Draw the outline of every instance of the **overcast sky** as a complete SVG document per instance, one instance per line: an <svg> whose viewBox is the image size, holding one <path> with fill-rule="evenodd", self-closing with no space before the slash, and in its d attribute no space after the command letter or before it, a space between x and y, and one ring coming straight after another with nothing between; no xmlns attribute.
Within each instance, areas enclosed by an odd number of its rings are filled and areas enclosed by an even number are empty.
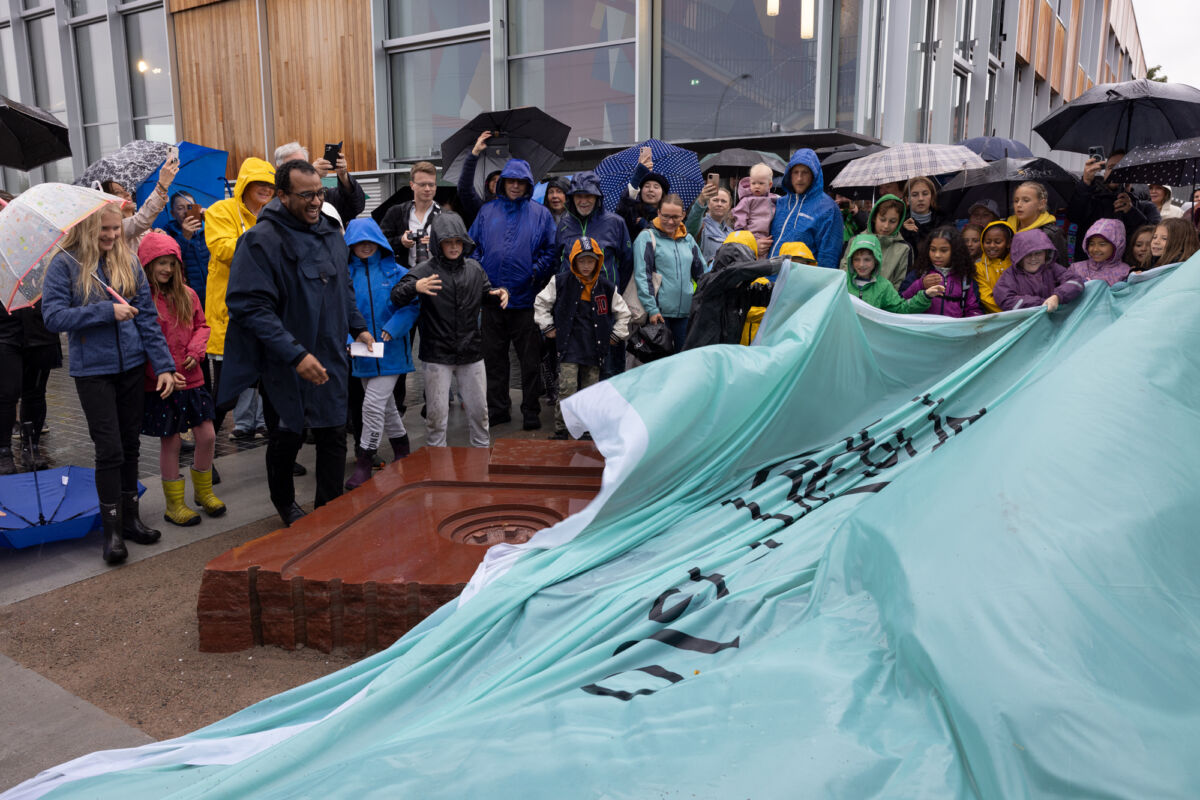
<svg viewBox="0 0 1200 800"><path fill-rule="evenodd" d="M1197 36L1196 18L1199 12L1195 3L1188 0L1133 0L1134 9L1147 68L1159 63L1171 82L1187 83L1200 89L1200 57L1196 56Z"/></svg>

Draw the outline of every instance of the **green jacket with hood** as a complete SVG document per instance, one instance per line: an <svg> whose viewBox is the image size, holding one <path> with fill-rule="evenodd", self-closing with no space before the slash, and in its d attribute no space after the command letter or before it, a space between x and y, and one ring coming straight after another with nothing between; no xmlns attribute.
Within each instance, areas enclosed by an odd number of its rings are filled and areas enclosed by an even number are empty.
<svg viewBox="0 0 1200 800"><path fill-rule="evenodd" d="M919 291L911 298L907 300L902 298L894 285L882 277L880 267L883 256L879 238L872 234L859 234L851 240L846 253L847 289L852 295L873 306L892 313L923 313L930 307L930 300L923 290ZM863 249L868 250L874 258L876 266L869 283L861 287L856 284L857 275L850 264L850 260L855 252Z"/></svg>
<svg viewBox="0 0 1200 800"><path fill-rule="evenodd" d="M899 289L912 263L912 249L903 238L901 231L903 223L907 216L907 206L899 197L889 194L881 197L873 206L868 218L866 234L874 234L874 221L880 205L884 202L890 200L900 203L902 210L900 219L894 231L886 236L877 237L882 250L881 266L878 273L891 282L894 288ZM850 266L851 251L848 247L844 254L840 265L843 270L852 273Z"/></svg>

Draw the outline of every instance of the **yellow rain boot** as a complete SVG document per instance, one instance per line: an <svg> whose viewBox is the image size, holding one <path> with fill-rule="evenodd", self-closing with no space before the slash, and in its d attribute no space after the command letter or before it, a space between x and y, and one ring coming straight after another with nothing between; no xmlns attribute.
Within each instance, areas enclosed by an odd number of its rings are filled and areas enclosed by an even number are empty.
<svg viewBox="0 0 1200 800"><path fill-rule="evenodd" d="M180 477L172 480L162 479L162 485L166 504L164 516L165 520L179 526L193 526L202 522L199 514L186 506L184 499L185 491L184 479Z"/></svg>
<svg viewBox="0 0 1200 800"><path fill-rule="evenodd" d="M226 505L213 494L212 485L212 469L202 472L198 471L193 468L190 470L193 486L193 501L201 507L208 516L215 517L223 515L226 511Z"/></svg>

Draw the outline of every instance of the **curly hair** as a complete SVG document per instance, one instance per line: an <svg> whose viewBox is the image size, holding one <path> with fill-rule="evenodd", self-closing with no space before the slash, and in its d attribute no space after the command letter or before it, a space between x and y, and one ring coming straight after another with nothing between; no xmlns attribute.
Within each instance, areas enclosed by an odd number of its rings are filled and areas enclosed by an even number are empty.
<svg viewBox="0 0 1200 800"><path fill-rule="evenodd" d="M933 268L929 256L930 245L934 239L943 239L949 242L951 249L951 258L949 268L950 273L957 276L965 282L974 278L974 264L966 245L959 231L952 225L945 225L935 229L920 242L914 268L918 275L923 275Z"/></svg>

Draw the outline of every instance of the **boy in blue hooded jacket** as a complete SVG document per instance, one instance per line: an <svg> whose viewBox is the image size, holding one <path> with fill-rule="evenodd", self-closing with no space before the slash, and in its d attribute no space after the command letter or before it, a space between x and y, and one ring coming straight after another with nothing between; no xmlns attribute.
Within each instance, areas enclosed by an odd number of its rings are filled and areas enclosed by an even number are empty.
<svg viewBox="0 0 1200 800"><path fill-rule="evenodd" d="M821 165L814 151L807 148L800 148L792 156L783 180L784 196L777 202L770 230L773 241L770 257L777 256L783 243L797 241L805 243L814 252L818 266L833 268L838 266L844 239L841 213L834 200L825 194Z"/></svg>

